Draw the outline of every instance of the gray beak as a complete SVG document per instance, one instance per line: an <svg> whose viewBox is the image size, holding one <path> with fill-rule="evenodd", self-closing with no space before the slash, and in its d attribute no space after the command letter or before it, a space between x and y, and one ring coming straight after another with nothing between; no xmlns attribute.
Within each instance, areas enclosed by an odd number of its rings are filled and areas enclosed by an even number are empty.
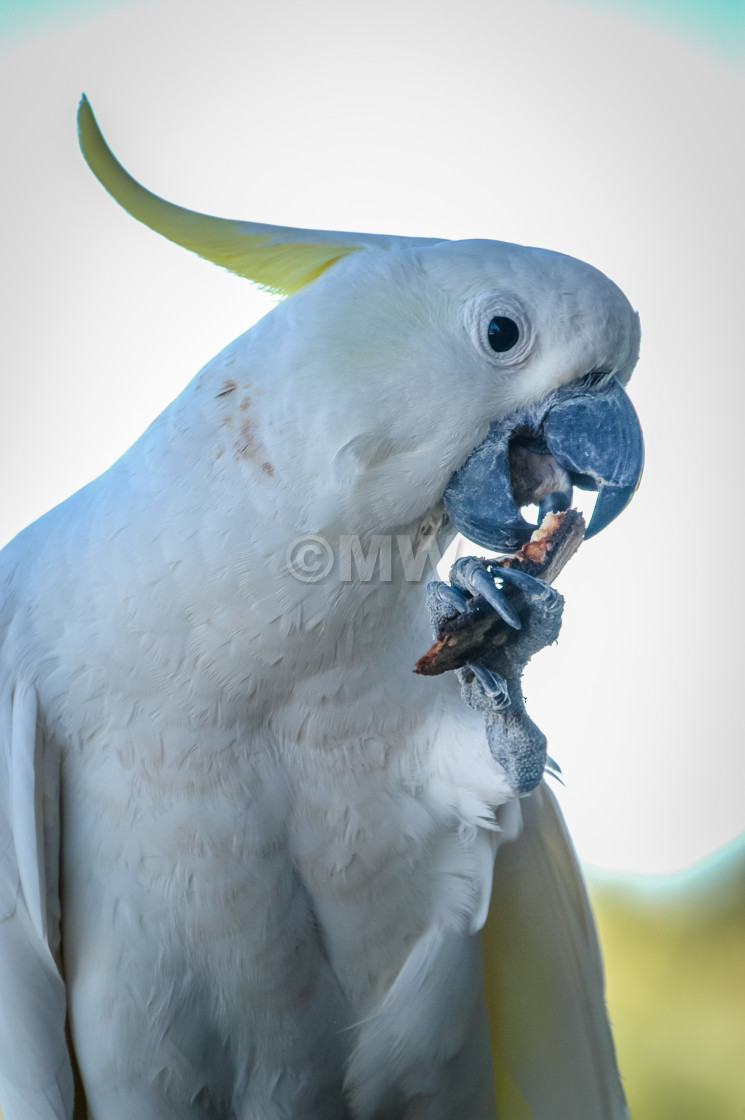
<svg viewBox="0 0 745 1120"><path fill-rule="evenodd" d="M551 510L567 509L571 504L573 487L599 492L585 537L593 536L608 525L627 505L640 482L644 460L643 439L638 417L623 387L613 376L599 387L593 387L591 376L589 385L563 387L548 401L494 423L483 441L451 478L443 497L453 525L473 542L494 551L513 552L528 540L536 527L523 518L519 505L538 504L541 517ZM521 477L521 463L532 462L531 478ZM540 484L533 479L548 479Z"/></svg>

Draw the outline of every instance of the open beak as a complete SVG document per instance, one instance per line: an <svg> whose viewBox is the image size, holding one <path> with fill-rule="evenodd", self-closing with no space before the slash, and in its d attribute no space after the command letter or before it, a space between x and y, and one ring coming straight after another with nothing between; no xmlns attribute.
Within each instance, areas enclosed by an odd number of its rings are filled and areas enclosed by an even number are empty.
<svg viewBox="0 0 745 1120"><path fill-rule="evenodd" d="M452 524L469 539L490 550L512 553L528 541L535 527L521 515L520 506L537 503L541 517L550 511L570 508L574 486L599 492L585 536L590 538L608 525L627 505L639 485L644 463L643 439L638 417L622 385L612 376L599 387L567 385L541 404L516 413L492 424L485 438L452 477L443 495Z"/></svg>

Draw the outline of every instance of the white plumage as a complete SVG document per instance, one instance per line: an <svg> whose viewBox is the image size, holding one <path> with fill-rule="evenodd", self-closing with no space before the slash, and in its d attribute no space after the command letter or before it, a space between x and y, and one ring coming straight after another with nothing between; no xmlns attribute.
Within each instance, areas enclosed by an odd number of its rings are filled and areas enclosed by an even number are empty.
<svg viewBox="0 0 745 1120"><path fill-rule="evenodd" d="M320 535L338 560L342 538L392 534L418 540L435 530L442 549L452 533L442 501L449 480L494 422L600 367L627 381L639 348L637 320L619 290L593 268L557 254L490 242L453 243L312 233L232 222L218 233L153 199L109 162L86 102L81 109L82 144L95 171L137 216L198 251L292 296L211 361L111 470L24 531L0 555L0 994L0 1105L5 1120L62 1120L72 1115L72 1068L65 1036L66 1013L90 1115L98 1120L229 1118L240 1120L436 1120L495 1117L495 1087L503 1120L615 1120L626 1115L603 1006L601 966L585 895L557 809L544 786L521 803L487 747L481 715L464 705L453 677L414 677L411 666L432 641L422 582L408 582L395 546L391 579L299 581L287 565L294 542L303 535ZM518 299L532 325L532 349L516 366L488 360L469 327L474 307L495 291ZM495 856L497 875L491 923L501 986L490 1054L480 937L490 903Z"/></svg>

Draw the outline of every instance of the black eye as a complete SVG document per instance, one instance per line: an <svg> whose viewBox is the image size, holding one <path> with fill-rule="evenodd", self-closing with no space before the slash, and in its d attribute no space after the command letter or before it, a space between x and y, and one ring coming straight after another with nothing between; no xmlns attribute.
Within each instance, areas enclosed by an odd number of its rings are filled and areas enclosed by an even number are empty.
<svg viewBox="0 0 745 1120"><path fill-rule="evenodd" d="M515 321L507 317L497 316L490 321L488 329L488 342L494 352L503 353L513 348L516 344L520 336L519 328Z"/></svg>

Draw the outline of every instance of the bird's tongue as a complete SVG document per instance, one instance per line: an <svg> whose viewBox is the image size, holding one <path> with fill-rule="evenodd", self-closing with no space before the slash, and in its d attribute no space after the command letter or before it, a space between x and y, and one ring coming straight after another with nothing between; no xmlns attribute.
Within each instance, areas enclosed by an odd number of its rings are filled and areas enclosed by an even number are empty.
<svg viewBox="0 0 745 1120"><path fill-rule="evenodd" d="M535 505L539 507L540 520L548 512L556 512L570 508L572 500L572 481L568 473L539 442L527 435L516 435L510 442L508 450L509 468L513 498L518 507Z"/></svg>

